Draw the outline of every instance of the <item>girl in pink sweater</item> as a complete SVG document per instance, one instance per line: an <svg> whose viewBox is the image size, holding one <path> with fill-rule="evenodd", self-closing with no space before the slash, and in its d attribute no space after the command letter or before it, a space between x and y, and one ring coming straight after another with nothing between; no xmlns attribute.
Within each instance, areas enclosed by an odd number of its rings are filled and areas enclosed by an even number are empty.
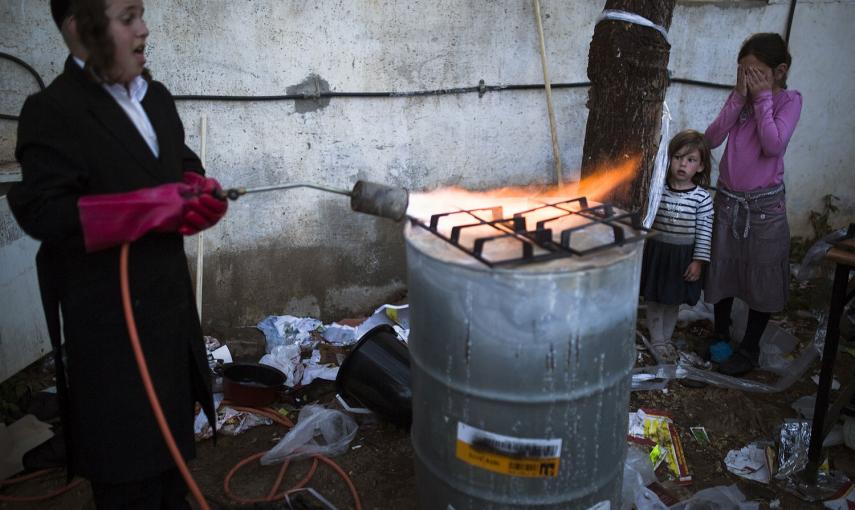
<svg viewBox="0 0 855 510"><path fill-rule="evenodd" d="M720 371L729 375L741 375L756 367L759 355L759 341L771 314L782 310L787 300L789 277L788 259L790 238L786 214L783 157L800 115L803 100L798 92L785 89L791 58L786 44L779 34L761 33L751 36L743 45L738 56L737 83L718 116L704 134L713 149L728 140L719 168L718 189L714 202L715 214L711 260L705 288L706 300L715 304L715 330L717 339L729 341L730 318L733 298L738 297L747 303L750 309L746 331L737 351L720 365Z"/></svg>

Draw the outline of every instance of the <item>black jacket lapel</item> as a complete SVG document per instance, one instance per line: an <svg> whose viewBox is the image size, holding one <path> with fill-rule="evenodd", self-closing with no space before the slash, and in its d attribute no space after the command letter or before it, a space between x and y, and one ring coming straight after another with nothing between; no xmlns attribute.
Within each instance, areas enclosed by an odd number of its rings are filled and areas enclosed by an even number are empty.
<svg viewBox="0 0 855 510"><path fill-rule="evenodd" d="M170 124L171 112L166 110L167 104L162 101L156 100L154 91L150 85L148 92L141 103L153 127L159 143L159 161L162 167L164 162L168 162L175 161L177 156L173 152L173 145L165 142L175 136ZM163 167L161 170L163 176L167 178L174 177L167 174L167 170Z"/></svg>
<svg viewBox="0 0 855 510"><path fill-rule="evenodd" d="M74 76L86 92L86 108L89 112L114 138L119 146L123 147L132 155L132 160L138 164L149 174L159 182L163 182L163 173L159 167L159 163L142 136L124 111L110 94L99 84L87 78L83 70L69 57L66 63L65 71Z"/></svg>

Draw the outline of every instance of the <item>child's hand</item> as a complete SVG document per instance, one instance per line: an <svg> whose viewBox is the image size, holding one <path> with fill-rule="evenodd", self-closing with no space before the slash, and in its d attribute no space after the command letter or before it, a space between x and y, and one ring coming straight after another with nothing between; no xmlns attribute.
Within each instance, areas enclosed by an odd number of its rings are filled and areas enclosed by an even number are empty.
<svg viewBox="0 0 855 510"><path fill-rule="evenodd" d="M745 70L742 65L737 65L737 78L736 85L735 89L737 93L743 97L747 96L747 90L745 76Z"/></svg>
<svg viewBox="0 0 855 510"><path fill-rule="evenodd" d="M772 75L757 67L749 67L746 72L746 82L749 92L754 96L763 91L771 90L773 85L773 79Z"/></svg>
<svg viewBox="0 0 855 510"><path fill-rule="evenodd" d="M702 267L703 262L696 260L691 262L685 271L683 275L684 280L688 282L692 282L697 281L700 279Z"/></svg>

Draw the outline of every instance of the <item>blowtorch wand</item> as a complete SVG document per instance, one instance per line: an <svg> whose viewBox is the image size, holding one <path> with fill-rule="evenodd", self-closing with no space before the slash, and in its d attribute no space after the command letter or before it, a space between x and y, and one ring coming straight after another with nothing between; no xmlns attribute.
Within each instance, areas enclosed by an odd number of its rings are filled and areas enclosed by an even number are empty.
<svg viewBox="0 0 855 510"><path fill-rule="evenodd" d="M235 201L240 197L247 194L299 188L308 188L351 197L351 209L355 211L400 221L405 216L408 205L409 195L407 189L359 180L351 191L347 191L308 183L296 183L248 188L240 187L214 190L214 196L223 200L227 199Z"/></svg>

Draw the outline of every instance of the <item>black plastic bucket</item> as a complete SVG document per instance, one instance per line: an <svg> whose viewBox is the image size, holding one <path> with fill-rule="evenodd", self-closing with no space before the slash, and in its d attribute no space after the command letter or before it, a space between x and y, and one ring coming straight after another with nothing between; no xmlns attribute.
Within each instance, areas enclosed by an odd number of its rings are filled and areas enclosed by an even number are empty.
<svg viewBox="0 0 855 510"><path fill-rule="evenodd" d="M336 380L337 391L343 396L351 397L386 420L401 427L409 428L412 421L412 399L409 354L408 349L398 338L393 328L387 325L378 325L363 336L341 365Z"/></svg>

